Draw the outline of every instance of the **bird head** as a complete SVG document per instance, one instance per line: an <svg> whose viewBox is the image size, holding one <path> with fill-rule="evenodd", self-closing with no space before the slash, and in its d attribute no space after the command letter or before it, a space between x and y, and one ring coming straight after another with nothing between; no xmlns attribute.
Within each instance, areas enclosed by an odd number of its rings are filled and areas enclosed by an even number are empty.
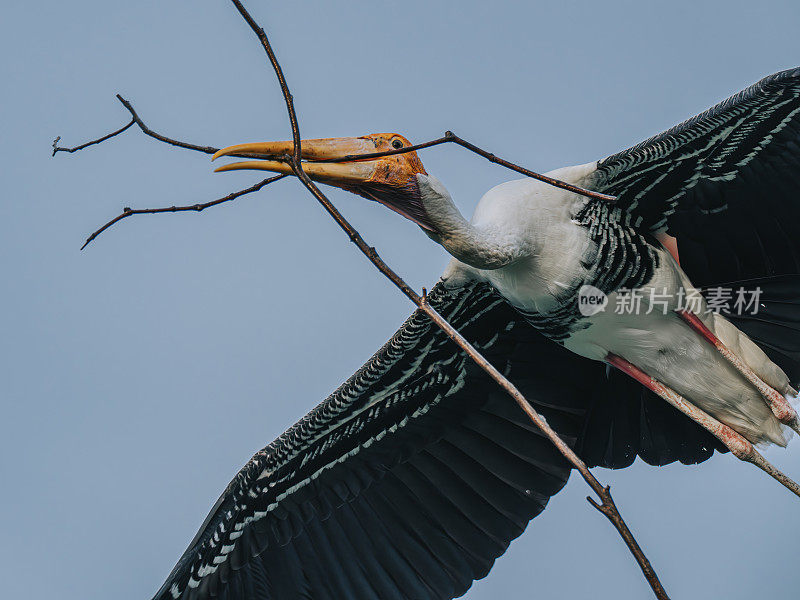
<svg viewBox="0 0 800 600"><path fill-rule="evenodd" d="M417 174L427 175L423 166L415 151L372 158L340 160L346 157L401 149L412 145L405 137L394 133L380 133L357 137L331 138L302 140L301 145L301 157L303 170L313 181L338 187L382 204L418 224L423 230L435 234L436 230L422 202ZM249 143L230 146L217 152L212 159L228 155L236 155L254 159L225 165L217 168L217 172L243 169L260 170L289 174L293 172L290 164L284 159L293 153L294 146L292 141Z"/></svg>

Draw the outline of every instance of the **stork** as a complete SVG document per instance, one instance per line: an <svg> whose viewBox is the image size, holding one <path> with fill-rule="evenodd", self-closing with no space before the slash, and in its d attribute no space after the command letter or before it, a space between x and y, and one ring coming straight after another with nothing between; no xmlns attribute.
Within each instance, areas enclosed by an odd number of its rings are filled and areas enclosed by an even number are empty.
<svg viewBox="0 0 800 600"><path fill-rule="evenodd" d="M470 221L463 217L443 184L427 172L406 138L395 133L302 141L303 170L317 182L336 186L380 203L412 221L453 257L428 301L516 385L589 466L626 467L638 457L653 465L701 463L719 450L757 465L799 495L798 486L765 460L754 446L786 445L793 430L800 431L792 404L800 372L800 241L793 231L800 217L800 67L771 75L701 114L627 150L593 163L559 169L548 176L618 198L613 203L526 178L501 184L484 195ZM282 436L254 455L225 490L155 598L295 599L445 599L463 595L565 484L571 468L526 416L418 310L357 373ZM216 170L252 169L292 173L280 157L293 152L292 141L231 145L214 156L245 155L254 159L225 165ZM717 311L713 290L758 292L744 310ZM341 157L394 150L399 153L342 162Z"/></svg>

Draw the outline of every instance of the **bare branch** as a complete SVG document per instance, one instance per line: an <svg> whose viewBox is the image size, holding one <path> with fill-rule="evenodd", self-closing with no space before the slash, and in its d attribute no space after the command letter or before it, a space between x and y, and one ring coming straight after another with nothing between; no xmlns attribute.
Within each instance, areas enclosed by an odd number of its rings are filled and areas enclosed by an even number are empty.
<svg viewBox="0 0 800 600"><path fill-rule="evenodd" d="M122 133L136 123L135 119L132 119L129 123L119 129L112 132L101 137L71 148L61 147L57 145L61 139L61 135L55 138L52 145L52 156L55 156L57 152L63 152L72 153L83 149L89 146L103 142Z"/></svg>
<svg viewBox="0 0 800 600"><path fill-rule="evenodd" d="M248 188L229 194L227 196L204 203L200 203L191 205L138 209L124 208L122 213L109 221L89 236L81 248L81 251L98 236L107 229L118 222L128 217L139 214L150 214L182 212L192 211L199 212L207 208L231 201L239 197L259 190L265 186L288 176L284 174L279 174L265 179Z"/></svg>
<svg viewBox="0 0 800 600"><path fill-rule="evenodd" d="M346 233L350 239L372 263L410 299L419 307L421 304L421 297L398 275L381 259L374 247L369 246L358 232L319 189L303 170L300 157L301 146L299 126L293 104L293 98L286 83L282 71L264 31L255 21L239 0L231 0L234 5L259 39L269 58L278 79L284 98L291 126L294 149L293 155L281 157L290 164L295 174L305 186Z"/></svg>
<svg viewBox="0 0 800 600"><path fill-rule="evenodd" d="M564 457L580 474L601 500L601 504L597 504L591 497L587 497L591 504L606 516L619 533L642 570L656 597L660 600L668 600L668 596L655 571L621 515L610 493L610 486L603 486L594 476L586 465L549 425L545 419L537 412L518 389L506 378L440 315L430 306L425 295L419 306L452 340L464 350L466 354L506 391L531 420L550 440Z"/></svg>
<svg viewBox="0 0 800 600"><path fill-rule="evenodd" d="M501 158L461 138L450 131L446 131L443 137L398 149L358 155L346 155L340 158L320 160L316 162L346 162L354 160L362 160L410 152L446 143L454 143L471 151L494 163L531 178L533 178L553 186L595 199L611 203L616 202L616 197L580 187L533 171Z"/></svg>
<svg viewBox="0 0 800 600"><path fill-rule="evenodd" d="M213 154L220 149L208 146L202 146L184 142L167 137L152 130L144 123L132 106L130 102L123 98L120 94L116 94L117 98L130 113L133 120L145 134L161 142L171 145L208 154Z"/></svg>
<svg viewBox="0 0 800 600"><path fill-rule="evenodd" d="M293 139L293 158L295 164L301 164L301 141L298 122L293 103L293 97L288 87L281 67L268 40L265 32L252 17L239 0L231 0L241 15L259 39L269 59L277 78L282 91L287 108Z"/></svg>
<svg viewBox="0 0 800 600"><path fill-rule="evenodd" d="M129 101L123 98L119 93L115 96L131 115L131 121L121 128L101 137L72 148L61 147L57 145L61 138L59 135L53 142L53 151L52 156L55 156L57 152L65 152L72 153L83 149L89 146L101 143L124 132L135 124L139 127L141 131L150 137L167 144L208 154L213 154L219 149L208 146L202 146L185 142L171 138L158 133L149 128L139 116ZM239 155L243 157L248 157L245 155Z"/></svg>
<svg viewBox="0 0 800 600"><path fill-rule="evenodd" d="M301 137L292 97L279 63L264 31L251 16L239 0L230 0L259 39L275 72L284 97L292 132L293 154L278 158L289 164L297 177L369 260L478 365L508 393L520 407L551 441L565 458L579 473L600 499L600 504L590 497L586 499L613 524L635 558L657 599L668 600L666 593L650 563L622 517L610 493L610 487L601 485L585 464L532 407L518 389L496 369L428 303L426 289L421 297L381 259L375 248L370 246L304 172L301 157ZM328 162L339 162L404 153L445 143L455 143L495 163L527 176L576 193L613 203L615 197L584 189L531 171L486 151L448 131L442 138L396 150L360 155L349 155ZM53 154L60 151L73 152L104 141L125 131L135 123L145 134L163 143L208 154L217 152L218 148L196 145L169 138L150 129L142 120L128 101L117 94L118 99L131 114L132 120L122 128L102 137L73 148L57 147L58 137L53 144ZM227 202L246 194L254 192L287 175L278 175L263 180L253 186L207 203L182 206L133 210L129 208L96 231L87 239L84 248L101 233L119 221L135 214L152 214L170 212L201 211L208 207ZM236 156L251 157L244 153Z"/></svg>
<svg viewBox="0 0 800 600"><path fill-rule="evenodd" d="M532 178L542 181L556 187L568 190L584 196L608 202L616 202L616 197L586 189L540 174L501 158L455 135L450 130L441 138L401 149L362 155L348 155L341 160L351 160L378 157L407 152L450 142L455 143L485 158L491 162ZM233 4L259 39L267 55L274 70L284 96L292 132L293 144L293 161L295 170L302 170L301 157L301 140L299 130L299 125L293 103L293 97L288 87L282 70L264 30L256 22L242 4L240 0L232 0Z"/></svg>
<svg viewBox="0 0 800 600"><path fill-rule="evenodd" d="M219 148L208 146L203 146L177 140L156 132L147 126L135 110L130 102L117 93L116 97L129 112L132 116L132 120L128 124L117 130L101 137L72 148L59 147L57 145L61 138L59 135L53 142L53 156L60 151L71 153L102 142L122 133L135 124L148 136L163 143L182 148L196 151L208 154L213 154L219 150ZM229 156L244 158L257 158L257 155L245 153L233 154Z"/></svg>
<svg viewBox="0 0 800 600"><path fill-rule="evenodd" d="M448 131L444 135L448 140L461 146L485 158L491 162L505 167L511 170L546 183L552 186L567 190L587 197L612 203L616 201L616 197L598 192L586 189L534 172L510 162L480 148Z"/></svg>
<svg viewBox="0 0 800 600"><path fill-rule="evenodd" d="M293 104L293 99L280 67L264 31L254 20L239 0L231 0L234 5L257 36L268 55L277 76L284 98L291 126L294 145L294 154L283 158L291 164L295 174L348 235L350 239L371 262L423 311L479 366L507 392L564 456L577 470L601 500L602 504L591 503L608 517L634 556L656 597L662 600L668 600L668 596L652 566L627 526L611 496L609 487L601 484L589 470L587 466L534 409L517 388L507 379L428 303L427 295L420 296L381 259L374 247L369 246L357 231L332 204L304 172L300 158L300 139L299 126ZM448 132L440 143L452 141L496 163L544 180L549 179L507 162L459 138ZM583 193L589 191L578 188L572 191ZM569 184L557 182L561 188Z"/></svg>
<svg viewBox="0 0 800 600"><path fill-rule="evenodd" d="M81 247L81 251L103 232L118 222L130 216L141 214L153 214L194 211L199 212L207 208L231 201L239 197L259 190L270 183L285 178L285 174L267 178L247 188L208 202L189 205L139 209L124 208L122 213L109 221L90 235ZM83 149L89 146L103 142L122 133L135 124L147 135L161 142L174 146L209 154L215 153L219 148L197 145L170 138L154 131L148 127L140 117L129 101L117 93L116 97L129 112L132 118L130 122L121 128L101 137L72 148L61 147L57 145L61 138L57 137L53 143L53 157L58 152L65 152L72 153ZM231 155L246 158L253 156L248 154Z"/></svg>

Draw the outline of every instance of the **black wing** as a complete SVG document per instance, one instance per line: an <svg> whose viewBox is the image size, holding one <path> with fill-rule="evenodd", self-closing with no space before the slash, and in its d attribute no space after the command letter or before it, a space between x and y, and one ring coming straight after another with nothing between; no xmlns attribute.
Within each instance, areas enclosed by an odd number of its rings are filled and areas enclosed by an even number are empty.
<svg viewBox="0 0 800 600"><path fill-rule="evenodd" d="M800 239L795 230L800 219L800 67L769 76L714 107L638 145L600 161L596 172L587 183L593 189L618 196L618 204L632 225L651 231L664 231L677 238L681 264L696 286L704 286L758 277L800 273Z"/></svg>
<svg viewBox="0 0 800 600"><path fill-rule="evenodd" d="M227 488L155 598L224 598L232 600L447 599L464 594L474 580L487 575L494 561L565 484L570 470L560 455L509 397L465 357L423 313L416 312L378 353L331 396L269 446L256 454ZM437 285L429 296L431 304L514 382L557 431L591 463L615 467L628 466L638 454L652 464L701 462L712 454L716 441L691 421L620 374L571 353L540 335L487 284L470 283L456 290Z"/></svg>

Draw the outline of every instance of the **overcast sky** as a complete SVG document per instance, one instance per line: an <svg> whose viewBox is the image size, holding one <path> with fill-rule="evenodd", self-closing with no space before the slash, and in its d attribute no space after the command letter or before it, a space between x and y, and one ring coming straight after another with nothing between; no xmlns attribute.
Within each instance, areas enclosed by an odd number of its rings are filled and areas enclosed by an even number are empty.
<svg viewBox="0 0 800 600"><path fill-rule="evenodd" d="M208 156L163 146L134 130L79 154L48 156L53 137L73 145L119 127L129 119L113 94L128 97L151 127L178 138L216 146L289 137L283 103L260 46L228 2L203 0L118 2L6 2L0 24L0 129L3 152L0 207L0 273L3 279L0 355L0 577L4 599L147 600L157 590L227 482L249 457L313 407L361 365L405 319L412 307L360 254L296 181L282 181L260 193L199 214L144 216L125 220L80 253L84 237L123 208L204 202L258 180L253 172L213 174ZM760 2L277 2L249 2L276 47L295 97L304 138L397 131L418 142L448 130L539 171L602 158L691 116L765 75L800 64L800 3ZM798 500L759 471L724 455L698 467L635 467L619 472L599 471L674 598L786 598L796 595L800 524ZM650 594L636 566L611 526L585 502L586 485L575 477L467 596L470 600L591 598L642 599ZM343 191L330 196L391 265L418 289L434 284L448 257L407 220ZM427 170L441 179L467 215L484 191L514 175L454 147L439 147L422 154ZM800 479L800 443L785 451L767 451L767 457Z"/></svg>

